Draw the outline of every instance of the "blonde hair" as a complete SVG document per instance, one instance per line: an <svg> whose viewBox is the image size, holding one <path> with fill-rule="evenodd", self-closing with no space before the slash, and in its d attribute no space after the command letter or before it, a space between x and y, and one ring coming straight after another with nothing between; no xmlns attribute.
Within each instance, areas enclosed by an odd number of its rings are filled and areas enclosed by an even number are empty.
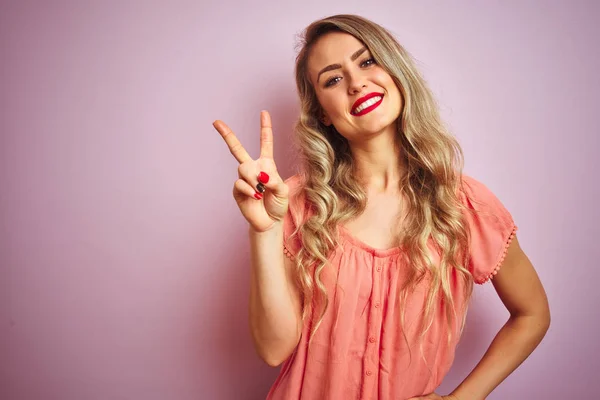
<svg viewBox="0 0 600 400"><path fill-rule="evenodd" d="M359 215L365 210L367 195L353 174L354 163L347 140L334 130L333 126L327 127L320 120L321 108L308 74L307 64L311 49L319 38L330 32L344 32L353 36L366 46L377 63L392 77L404 100L404 106L398 121L397 139L401 147L401 161L407 169L400 183L400 191L408 200L404 230L399 239L411 267L406 284L399 289L400 305L404 305L411 289L428 274L431 280L421 332L422 338L432 324L436 306L443 302L449 326L452 327L456 312L451 285L453 277L463 280L466 300L472 291L473 279L468 269L468 232L461 210L462 206L459 197L463 164L463 154L459 144L442 124L435 100L408 53L386 29L362 17L351 15L336 15L313 22L303 31L301 47L296 59L296 82L301 105L300 116L295 128L297 143L302 161L303 191L311 215L295 232L303 244L296 258L297 277L304 296L303 318L307 319L314 300L324 300L318 321L311 329L311 339L321 323L330 302L321 278L331 251L338 245L337 228L339 224ZM439 266L434 264L427 245L431 238L440 256Z"/></svg>

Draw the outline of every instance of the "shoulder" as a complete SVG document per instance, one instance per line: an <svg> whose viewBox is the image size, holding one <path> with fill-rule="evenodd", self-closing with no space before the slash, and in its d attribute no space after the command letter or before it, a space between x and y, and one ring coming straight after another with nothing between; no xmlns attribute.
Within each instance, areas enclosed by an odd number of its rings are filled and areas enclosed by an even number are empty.
<svg viewBox="0 0 600 400"><path fill-rule="evenodd" d="M297 207L304 203L305 198L304 194L305 180L304 176L301 174L295 174L284 180L284 183L288 186L289 192L290 205L293 207Z"/></svg>
<svg viewBox="0 0 600 400"><path fill-rule="evenodd" d="M460 195L471 229L475 226L481 228L497 229L501 231L503 235L508 234L513 228L515 224L511 213L500 199L490 189L487 185L472 177L467 175L462 175L462 195Z"/></svg>
<svg viewBox="0 0 600 400"><path fill-rule="evenodd" d="M284 183L289 187L290 191L294 190L296 191L300 189L303 185L304 181L302 174L296 174L291 176L284 180Z"/></svg>
<svg viewBox="0 0 600 400"><path fill-rule="evenodd" d="M502 204L498 198L487 185L469 175L463 174L461 177L460 194L459 196L463 202L468 208L478 210L503 208Z"/></svg>
<svg viewBox="0 0 600 400"><path fill-rule="evenodd" d="M300 174L296 174L284 180L284 183L288 186L289 192L289 203L288 210L284 217L283 223L284 229L284 246L286 255L290 258L293 258L298 252L301 246L300 235L293 237L305 219L306 212L305 211L306 207L303 194L304 180L303 176Z"/></svg>
<svg viewBox="0 0 600 400"><path fill-rule="evenodd" d="M490 190L485 184L469 175L463 174L461 176L461 187L460 187L462 194L469 198L477 198L482 196L484 197L491 194Z"/></svg>
<svg viewBox="0 0 600 400"><path fill-rule="evenodd" d="M305 220L306 216L306 204L304 192L304 187L305 179L302 174L296 174L284 180L284 183L288 186L289 192L289 198L288 217L293 224L297 226Z"/></svg>

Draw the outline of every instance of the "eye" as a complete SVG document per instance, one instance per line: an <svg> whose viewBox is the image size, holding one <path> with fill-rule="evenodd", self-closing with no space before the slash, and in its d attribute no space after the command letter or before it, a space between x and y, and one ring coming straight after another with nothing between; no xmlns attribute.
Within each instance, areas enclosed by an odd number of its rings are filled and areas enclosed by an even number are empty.
<svg viewBox="0 0 600 400"><path fill-rule="evenodd" d="M374 58L369 58L361 63L361 67L368 67L368 66L376 64L376 60L375 62Z"/></svg>
<svg viewBox="0 0 600 400"><path fill-rule="evenodd" d="M341 77L337 76L330 79L325 83L325 87L329 87L337 83Z"/></svg>

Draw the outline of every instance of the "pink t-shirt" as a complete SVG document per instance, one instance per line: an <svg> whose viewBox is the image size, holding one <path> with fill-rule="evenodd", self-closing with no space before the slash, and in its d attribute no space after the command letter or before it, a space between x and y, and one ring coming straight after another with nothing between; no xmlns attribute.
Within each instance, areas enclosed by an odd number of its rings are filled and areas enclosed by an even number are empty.
<svg viewBox="0 0 600 400"><path fill-rule="evenodd" d="M340 227L340 244L331 255L322 276L329 298L329 306L322 322L310 346L308 340L310 329L319 317L318 311L311 315L304 325L300 341L294 352L283 364L279 375L268 395L268 400L353 400L358 399L403 400L435 391L450 368L459 338L456 333L448 344L448 329L445 312L440 302L435 312L434 323L420 344L416 331L422 319L429 279L424 278L406 303L404 328L406 339L400 330L400 317L398 291L406 277L407 266L401 248L379 249L368 246ZM472 243L470 269L476 283L481 284L490 279L498 270L517 229L511 215L493 193L481 183L470 177L463 175L465 186L460 198L470 208L479 212L467 214ZM300 178L297 174L286 181L290 188L290 209L284 220L284 250L287 256L293 258L300 246L299 240L290 240L290 236L298 223L295 211L303 209ZM457 278L451 283L458 311L464 303L463 286ZM456 330L465 315L456 315Z"/></svg>

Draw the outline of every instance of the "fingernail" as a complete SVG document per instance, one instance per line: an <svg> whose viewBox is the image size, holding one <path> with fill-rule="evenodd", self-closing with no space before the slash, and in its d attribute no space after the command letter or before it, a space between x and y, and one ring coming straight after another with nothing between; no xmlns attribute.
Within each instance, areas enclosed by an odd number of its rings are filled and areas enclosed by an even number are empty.
<svg viewBox="0 0 600 400"><path fill-rule="evenodd" d="M258 180L260 183L267 184L270 178L268 174L264 172L260 172L259 177L258 175Z"/></svg>
<svg viewBox="0 0 600 400"><path fill-rule="evenodd" d="M263 197L263 195L259 193L255 193L254 196L254 198L258 199L256 200L261 200Z"/></svg>

